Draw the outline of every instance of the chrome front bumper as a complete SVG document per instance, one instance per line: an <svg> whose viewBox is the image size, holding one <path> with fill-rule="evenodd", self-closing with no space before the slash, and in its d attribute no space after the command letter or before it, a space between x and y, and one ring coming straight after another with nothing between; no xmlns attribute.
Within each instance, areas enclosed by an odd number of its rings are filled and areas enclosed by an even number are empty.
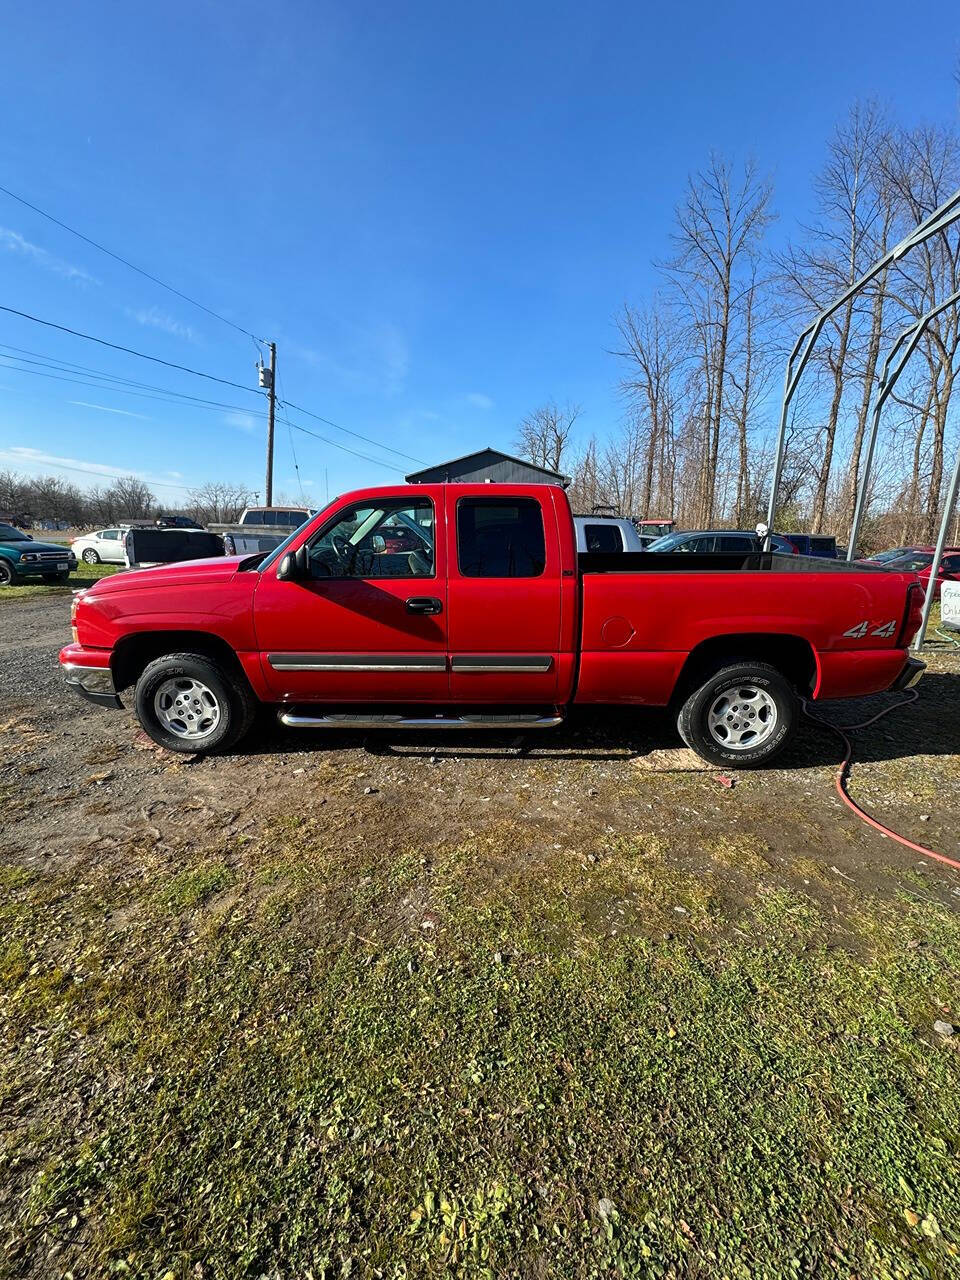
<svg viewBox="0 0 960 1280"><path fill-rule="evenodd" d="M60 665L65 682L81 696L95 704L115 708L122 708L123 704L115 689L112 673L110 667L89 667L67 662Z"/></svg>

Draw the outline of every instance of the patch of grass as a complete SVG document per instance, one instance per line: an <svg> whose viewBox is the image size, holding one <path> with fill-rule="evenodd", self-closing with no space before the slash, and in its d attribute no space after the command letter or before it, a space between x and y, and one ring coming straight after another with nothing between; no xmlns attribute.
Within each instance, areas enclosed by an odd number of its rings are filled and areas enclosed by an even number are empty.
<svg viewBox="0 0 960 1280"><path fill-rule="evenodd" d="M118 566L106 565L89 565L80 560L76 571L72 572L67 583L49 583L33 580L17 585L0 588L0 603L45 595L67 595L73 591L90 585L94 581L106 576L110 576L117 571Z"/></svg>
<svg viewBox="0 0 960 1280"><path fill-rule="evenodd" d="M854 917L864 944L854 952L825 946L819 909L810 898L760 889L729 930L711 874L672 869L659 839L641 833L586 849L549 847L521 824L496 826L463 844L420 850L338 838L305 824L274 827L261 849L246 845L229 866L218 854L171 877L161 859L132 851L119 870L94 861L61 876L10 878L1 899L0 1054L0 1230L11 1272L149 1277L281 1276L500 1277L836 1276L945 1277L956 1270L960 1233L960 1053L930 1032L933 1018L947 1016L960 971L960 920L929 902L861 899ZM204 911L203 903L231 884L230 912ZM737 846L718 870L763 854Z"/></svg>
<svg viewBox="0 0 960 1280"><path fill-rule="evenodd" d="M157 894L158 901L171 911L177 912L196 907L215 894L232 885L234 878L232 870L225 862L215 860L194 868L184 870L162 885Z"/></svg>

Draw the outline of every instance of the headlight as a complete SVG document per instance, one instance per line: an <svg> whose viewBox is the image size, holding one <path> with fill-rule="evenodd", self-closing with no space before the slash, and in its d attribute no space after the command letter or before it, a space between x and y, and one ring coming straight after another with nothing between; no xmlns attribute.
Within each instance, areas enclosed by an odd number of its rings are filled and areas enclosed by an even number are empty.
<svg viewBox="0 0 960 1280"><path fill-rule="evenodd" d="M39 557L38 553L23 553L20 558L22 563L39 561Z"/></svg>

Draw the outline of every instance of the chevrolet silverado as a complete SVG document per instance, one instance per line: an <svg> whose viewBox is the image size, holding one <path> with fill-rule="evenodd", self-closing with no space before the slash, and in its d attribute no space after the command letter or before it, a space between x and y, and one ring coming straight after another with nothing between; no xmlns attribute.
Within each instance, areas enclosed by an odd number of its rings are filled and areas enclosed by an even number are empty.
<svg viewBox="0 0 960 1280"><path fill-rule="evenodd" d="M153 741L173 751L227 750L249 730L260 704L274 704L287 727L419 729L541 728L559 724L572 707L595 703L670 708L683 741L713 764L748 767L769 761L796 733L800 700L856 697L914 684L924 669L906 649L921 620L922 594L914 575L772 552L688 554L577 554L573 517L563 488L545 485L440 484L369 488L337 498L270 553L195 561L116 575L76 594L73 604L74 641L59 654L65 680L93 702L120 708L120 694L130 689L139 722Z"/></svg>

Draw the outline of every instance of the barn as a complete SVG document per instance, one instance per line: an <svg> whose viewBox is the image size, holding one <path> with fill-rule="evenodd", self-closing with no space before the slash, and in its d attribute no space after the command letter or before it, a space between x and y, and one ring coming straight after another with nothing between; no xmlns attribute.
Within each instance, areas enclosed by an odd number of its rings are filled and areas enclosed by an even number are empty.
<svg viewBox="0 0 960 1280"><path fill-rule="evenodd" d="M408 474L405 478L408 483L476 483L481 482L523 484L546 484L559 485L565 488L570 484L570 478L556 471L504 453L498 450L488 447L476 452Z"/></svg>

